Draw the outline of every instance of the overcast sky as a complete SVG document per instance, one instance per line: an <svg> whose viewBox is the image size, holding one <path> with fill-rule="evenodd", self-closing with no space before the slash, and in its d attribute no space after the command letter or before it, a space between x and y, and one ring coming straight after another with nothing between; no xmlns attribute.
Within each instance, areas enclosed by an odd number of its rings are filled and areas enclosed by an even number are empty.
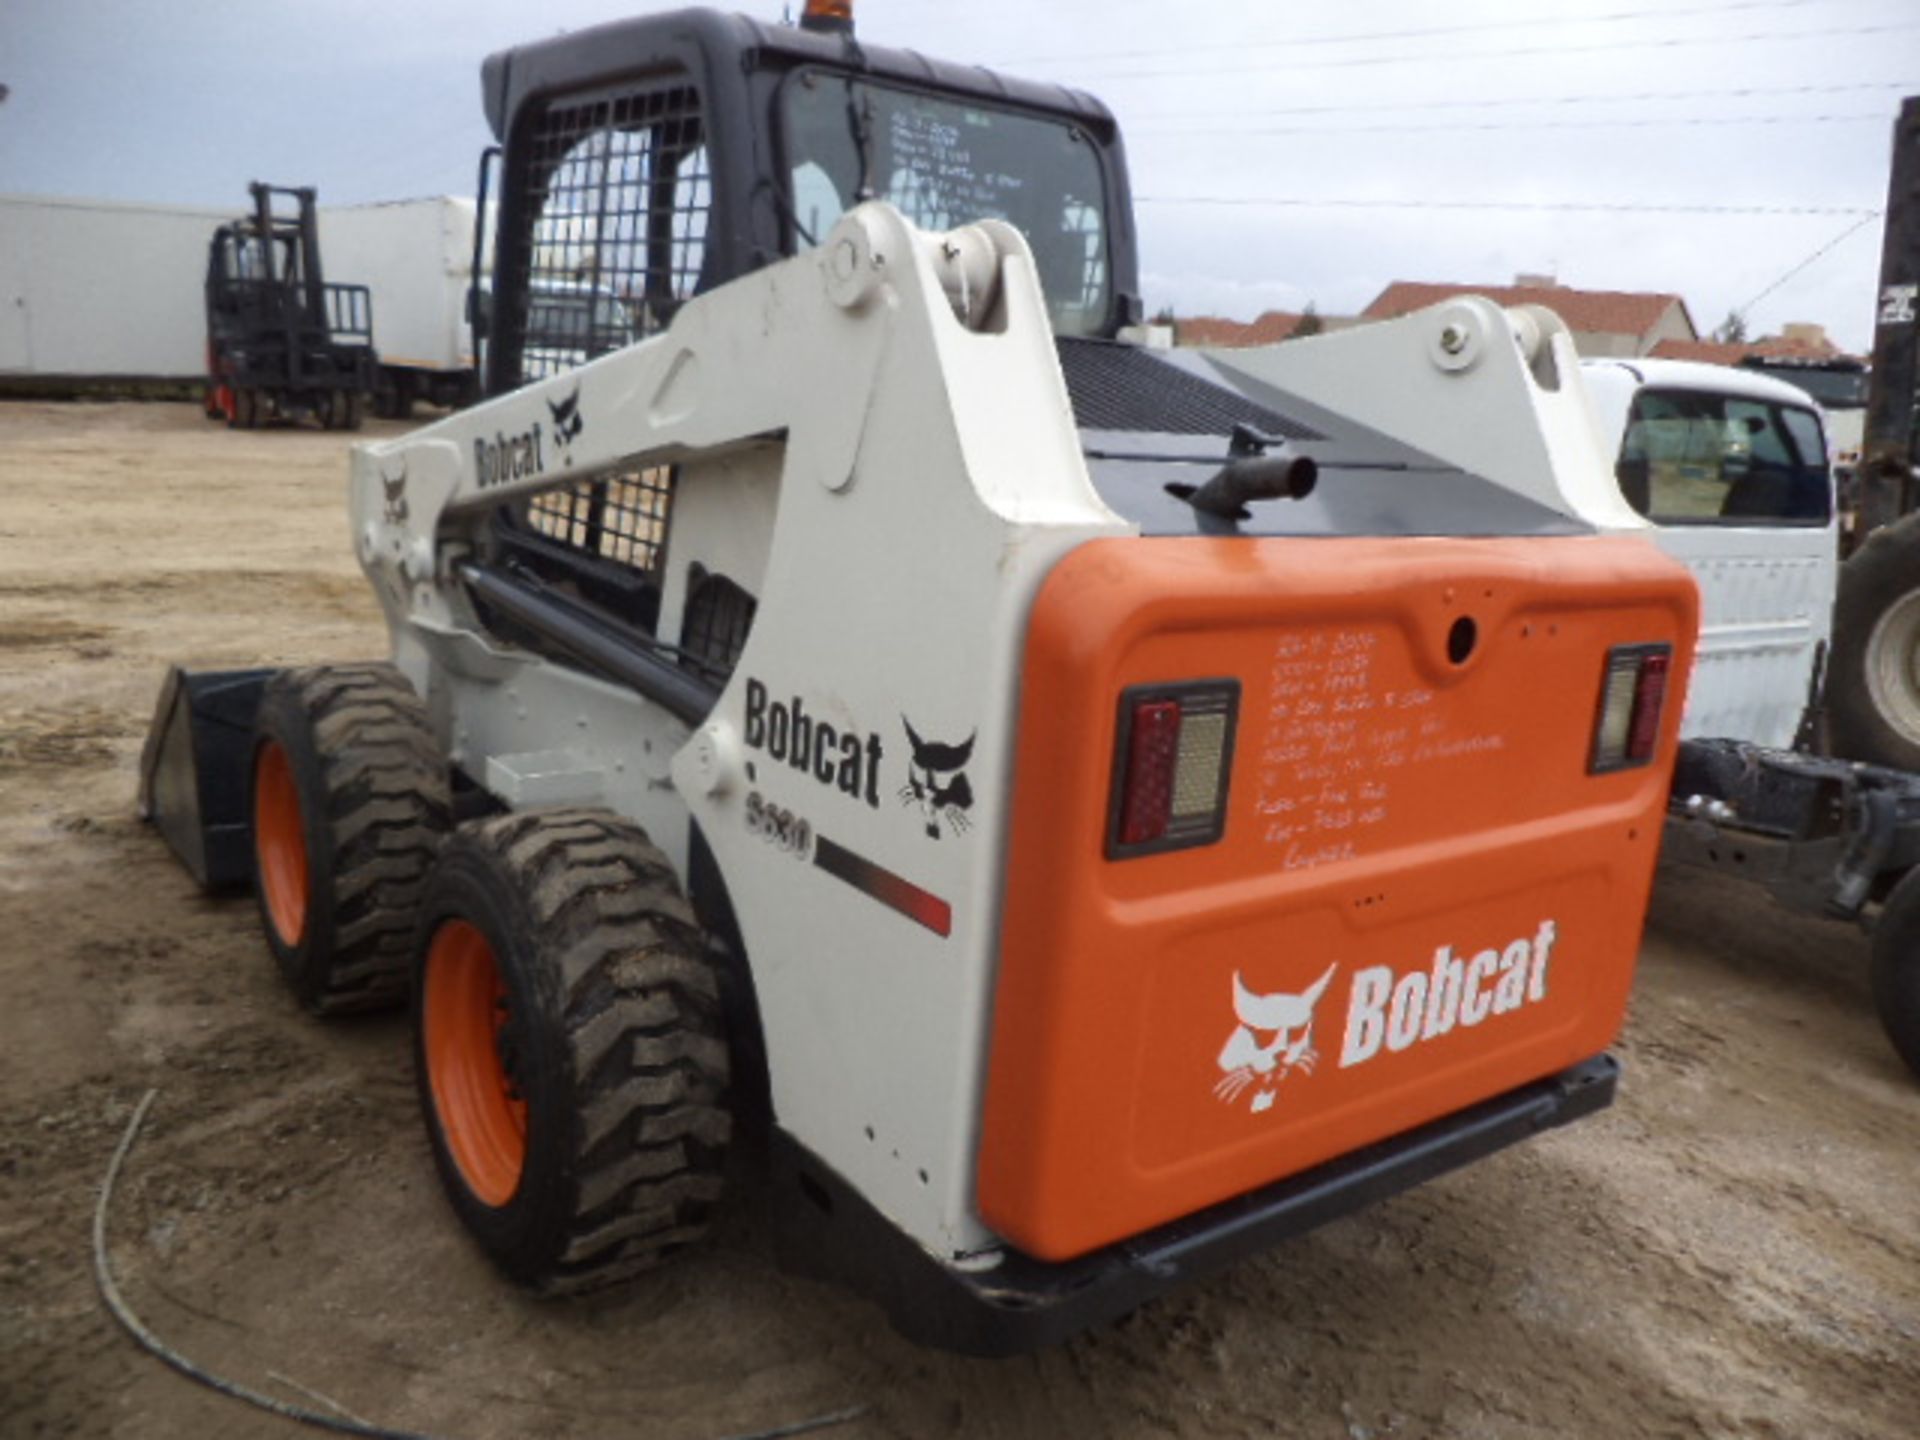
<svg viewBox="0 0 1920 1440"><path fill-rule="evenodd" d="M865 0L856 7L862 39L1078 85L1103 96L1128 135L1149 306L1249 318L1266 307L1352 313L1393 279L1509 283L1518 271L1552 273L1571 286L1678 292L1703 333L1751 301L1753 334L1792 320L1821 321L1850 349L1869 346L1885 190L1891 126L1901 95L1920 92L1920 4L1915 0L1360 0L1315 6L1243 0ZM0 0L0 191L241 208L250 178L318 185L323 204L472 192L476 156L489 139L479 108L478 63L489 50L657 7L596 0ZM778 0L750 12L776 20Z"/></svg>

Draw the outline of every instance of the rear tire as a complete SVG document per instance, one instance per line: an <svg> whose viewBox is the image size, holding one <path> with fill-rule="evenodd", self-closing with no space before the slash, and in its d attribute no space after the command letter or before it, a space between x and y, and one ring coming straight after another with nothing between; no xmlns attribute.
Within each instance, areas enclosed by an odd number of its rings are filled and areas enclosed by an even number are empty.
<svg viewBox="0 0 1920 1440"><path fill-rule="evenodd" d="M1908 872L1892 890L1876 923L1872 938L1872 993L1879 1018L1896 1052L1914 1074L1920 1077L1920 868Z"/></svg>
<svg viewBox="0 0 1920 1440"><path fill-rule="evenodd" d="M233 413L228 423L231 428L254 430L259 423L260 403L257 389L249 386L236 386L233 390Z"/></svg>
<svg viewBox="0 0 1920 1440"><path fill-rule="evenodd" d="M723 1168L734 1121L729 1107L729 1062L717 974L696 921L663 857L642 832L606 811L556 810L507 814L458 829L440 854L423 903L414 951L416 1078L437 1167L456 1213L492 1260L513 1279L548 1294L595 1291L644 1271L706 1233L724 1189Z"/></svg>
<svg viewBox="0 0 1920 1440"><path fill-rule="evenodd" d="M406 1000L410 946L420 898L437 849L451 824L447 769L421 702L404 677L388 664L363 664L287 670L268 681L256 720L249 812L253 822L254 877L263 928L278 965L303 1007L327 1015L390 1007Z"/></svg>
<svg viewBox="0 0 1920 1440"><path fill-rule="evenodd" d="M362 393L356 391L346 391L338 393L338 406L336 417L339 428L349 431L357 431L362 428L364 409Z"/></svg>
<svg viewBox="0 0 1920 1440"><path fill-rule="evenodd" d="M1840 570L1825 698L1833 750L1839 757L1909 770L1920 770L1920 513L1876 531Z"/></svg>

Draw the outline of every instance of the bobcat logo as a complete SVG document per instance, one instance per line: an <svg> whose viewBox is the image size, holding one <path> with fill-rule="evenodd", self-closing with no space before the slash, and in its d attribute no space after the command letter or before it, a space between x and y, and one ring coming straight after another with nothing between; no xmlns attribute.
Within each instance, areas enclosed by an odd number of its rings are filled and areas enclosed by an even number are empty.
<svg viewBox="0 0 1920 1440"><path fill-rule="evenodd" d="M1250 1100L1250 1112L1257 1114L1270 1108L1280 1082L1296 1069L1312 1074L1318 1055L1311 1042L1314 1010L1337 970L1337 962L1302 993L1260 994L1247 989L1237 971L1233 978L1233 1001L1237 1024L1216 1059L1223 1076L1214 1086L1214 1094L1229 1105L1258 1080L1260 1086ZM1257 1035L1272 1034L1271 1044L1260 1045Z"/></svg>
<svg viewBox="0 0 1920 1440"><path fill-rule="evenodd" d="M909 764L909 781L898 791L902 804L920 807L925 816L927 836L938 840L943 826L957 834L969 829L973 795L964 768L969 761L978 731L956 745L923 740L903 714L902 719L912 752Z"/></svg>
<svg viewBox="0 0 1920 1440"><path fill-rule="evenodd" d="M382 467L380 476L385 498L384 519L387 524L397 526L405 523L409 516L409 508L405 496L407 481L406 461L403 457L398 478L389 478Z"/></svg>
<svg viewBox="0 0 1920 1440"><path fill-rule="evenodd" d="M566 450L583 429L583 419L579 413L580 390L577 385L574 391L568 398L558 402L548 401L547 403L555 428L556 440L562 450Z"/></svg>

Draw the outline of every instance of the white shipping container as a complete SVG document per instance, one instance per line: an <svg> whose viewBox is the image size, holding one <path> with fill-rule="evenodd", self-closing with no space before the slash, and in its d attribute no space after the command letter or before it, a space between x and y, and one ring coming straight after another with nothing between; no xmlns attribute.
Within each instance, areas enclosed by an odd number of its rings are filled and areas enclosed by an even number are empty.
<svg viewBox="0 0 1920 1440"><path fill-rule="evenodd" d="M50 197L0 196L0 375L191 379L206 373L204 281L210 235L232 212Z"/></svg>
<svg viewBox="0 0 1920 1440"><path fill-rule="evenodd" d="M173 207L57 197L0 196L0 377L131 377L192 381L206 374L204 287L209 243L215 228L250 212L244 188L230 209ZM320 207L321 263L326 281L368 286L372 299L374 339L389 390L397 376L411 397L451 401L466 384L473 364L466 310L475 205L471 199L435 197L365 205Z"/></svg>
<svg viewBox="0 0 1920 1440"><path fill-rule="evenodd" d="M465 303L471 276L475 202L448 196L351 206L321 207L319 214L320 249L325 276L330 282L366 284L372 292L373 342L388 383L398 379L416 397L429 399L436 388L448 399L447 386L460 382L474 363Z"/></svg>

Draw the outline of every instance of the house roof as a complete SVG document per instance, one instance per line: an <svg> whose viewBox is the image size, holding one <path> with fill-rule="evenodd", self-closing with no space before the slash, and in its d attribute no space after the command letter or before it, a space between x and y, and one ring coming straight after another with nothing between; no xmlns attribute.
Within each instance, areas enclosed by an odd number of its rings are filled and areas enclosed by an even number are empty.
<svg viewBox="0 0 1920 1440"><path fill-rule="evenodd" d="M1652 357L1696 361L1733 366L1751 357L1771 359L1808 360L1828 360L1846 358L1845 353L1830 342L1820 343L1782 337L1765 337L1756 341L1727 343L1704 340L1686 341L1660 340L1650 352Z"/></svg>
<svg viewBox="0 0 1920 1440"><path fill-rule="evenodd" d="M1272 310L1264 313L1250 323L1217 317L1198 317L1176 320L1175 325L1177 342L1181 345L1226 348L1241 348L1267 345L1290 338L1306 315L1299 313Z"/></svg>
<svg viewBox="0 0 1920 1440"><path fill-rule="evenodd" d="M1395 281L1387 286L1362 313L1368 319L1380 320L1396 318L1461 294L1479 294L1503 306L1538 304L1554 310L1574 332L1644 336L1674 307L1678 306L1689 333L1697 333L1680 297L1675 294L1581 290L1569 287L1502 286Z"/></svg>

